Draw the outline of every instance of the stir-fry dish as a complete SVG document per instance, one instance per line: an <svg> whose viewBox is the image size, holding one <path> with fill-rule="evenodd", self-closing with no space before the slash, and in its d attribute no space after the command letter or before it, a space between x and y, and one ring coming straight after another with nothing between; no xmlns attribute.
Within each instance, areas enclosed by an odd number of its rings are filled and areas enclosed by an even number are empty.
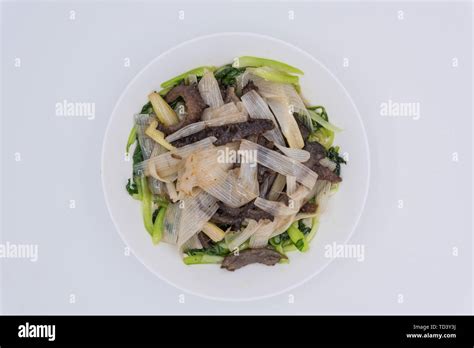
<svg viewBox="0 0 474 348"><path fill-rule="evenodd" d="M292 251L306 252L314 237L330 196L336 192L341 182L341 164L346 162L339 152L339 147L333 145L334 135L341 130L330 123L325 108L319 105L313 106L303 97L299 82L302 71L292 66L275 60L245 56L235 58L232 63L220 67L204 66L191 70L162 83L161 90L148 94L148 101L134 118L134 122L126 147L127 157L134 145L133 154L129 156L133 165L132 177L126 185L127 192L140 202L145 228L154 244L167 243L175 245L185 264L221 264L221 268L232 271L253 263L272 265L289 262L288 253Z"/></svg>

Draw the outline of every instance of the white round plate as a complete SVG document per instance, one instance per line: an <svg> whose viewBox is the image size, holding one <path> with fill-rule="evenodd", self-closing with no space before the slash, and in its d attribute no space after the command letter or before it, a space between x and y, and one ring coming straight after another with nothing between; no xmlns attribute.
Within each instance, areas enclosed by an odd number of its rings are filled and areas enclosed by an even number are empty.
<svg viewBox="0 0 474 348"><path fill-rule="evenodd" d="M364 206L369 184L369 154L367 141L362 121L358 112L348 93L331 72L308 53L285 42L270 37L248 33L222 33L197 38L183 43L163 53L146 66L129 84L118 101L110 119L104 139L102 158L102 180L107 205L114 223L122 238L139 260L150 270L162 279L186 292L209 298L235 301L256 299L275 295L289 290L312 278L329 264L332 259L325 256L326 245L347 242L356 226ZM232 58L245 55L258 56L282 61L302 69L305 73L301 80L302 92L313 105L325 105L331 121L345 130L336 135L335 144L340 145L342 151L350 154L348 164L342 168L343 181L337 194L332 197L329 207L321 222L319 230L307 253L289 252L290 264L278 264L272 267L254 264L232 272L220 269L218 265L204 265L188 266L184 265L176 248L165 243L154 247L143 225L140 204L129 196L124 187L131 174L131 162L124 161L124 147L133 121L133 117L147 101L147 96L151 91L160 89L160 83L187 70L204 65L218 66L232 62Z"/></svg>

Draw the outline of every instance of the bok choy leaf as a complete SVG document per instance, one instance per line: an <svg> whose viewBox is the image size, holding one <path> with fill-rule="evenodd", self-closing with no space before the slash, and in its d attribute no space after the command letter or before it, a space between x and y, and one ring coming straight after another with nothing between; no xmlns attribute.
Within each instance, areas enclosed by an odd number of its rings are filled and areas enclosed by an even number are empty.
<svg viewBox="0 0 474 348"><path fill-rule="evenodd" d="M184 257L183 261L186 265L199 264L218 264L222 262L224 258L225 257L213 255L201 254L202 255L198 255L188 256Z"/></svg>
<svg viewBox="0 0 474 348"><path fill-rule="evenodd" d="M185 78L189 75L194 75L198 77L202 77L204 74L206 70L213 71L217 68L213 66L202 66L188 71L184 73L170 79L162 83L161 86L164 89L172 87L180 83Z"/></svg>
<svg viewBox="0 0 474 348"><path fill-rule="evenodd" d="M135 143L135 142L137 138L137 128L135 124L131 130L129 134L129 135L126 146L126 152L128 155L129 151L129 150L132 144Z"/></svg>
<svg viewBox="0 0 474 348"><path fill-rule="evenodd" d="M308 108L308 111L310 115L311 119L323 127L333 132L339 132L343 130L332 124L326 119L322 117L323 114L316 111Z"/></svg>
<svg viewBox="0 0 474 348"><path fill-rule="evenodd" d="M292 84L296 85L300 82L298 76L293 75L267 67L262 67L258 68L248 68L247 71L262 78L266 80L275 82Z"/></svg>
<svg viewBox="0 0 474 348"><path fill-rule="evenodd" d="M166 207L162 207L159 211L153 226L152 239L153 244L158 244L161 240L163 235L163 231L164 219L167 208Z"/></svg>
<svg viewBox="0 0 474 348"><path fill-rule="evenodd" d="M297 68L282 62L275 60L249 56L242 56L235 59L232 66L236 68L243 67L269 67L282 72L288 73L292 73L302 75L305 73Z"/></svg>
<svg viewBox="0 0 474 348"><path fill-rule="evenodd" d="M287 231L289 236L291 240L298 250L302 251L303 252L307 251L309 247L307 242L306 237L303 232L299 230L297 221L289 227Z"/></svg>
<svg viewBox="0 0 474 348"><path fill-rule="evenodd" d="M142 175L139 180L138 188L139 194L142 199L142 214L145 227L149 234L153 237L153 232L152 209L152 196L149 190L146 176Z"/></svg>

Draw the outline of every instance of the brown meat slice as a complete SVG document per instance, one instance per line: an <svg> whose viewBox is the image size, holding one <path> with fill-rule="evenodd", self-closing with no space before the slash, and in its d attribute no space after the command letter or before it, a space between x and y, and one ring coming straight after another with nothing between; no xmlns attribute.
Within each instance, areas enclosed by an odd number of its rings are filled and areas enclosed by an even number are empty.
<svg viewBox="0 0 474 348"><path fill-rule="evenodd" d="M212 241L207 235L202 232L199 232L198 234L198 238L200 242L203 247L203 248L207 248L211 247L211 243Z"/></svg>
<svg viewBox="0 0 474 348"><path fill-rule="evenodd" d="M328 168L324 166L319 163L320 160L326 157L326 150L320 143L316 142L307 142L303 149L309 152L311 156L309 160L303 163L309 168L318 174L318 180L326 180L332 183L337 183L342 181L342 178Z"/></svg>
<svg viewBox="0 0 474 348"><path fill-rule="evenodd" d="M232 102L236 103L240 101L240 100L235 93L235 88L231 86L228 86L225 92L224 103L228 103Z"/></svg>
<svg viewBox="0 0 474 348"><path fill-rule="evenodd" d="M240 140L253 134L260 134L272 129L275 126L271 120L263 119L250 119L249 121L224 125L222 126L209 127L191 135L182 138L172 142L172 146L181 147L199 141L208 137L213 136L218 139L213 144L217 146L224 145L230 142Z"/></svg>
<svg viewBox="0 0 474 348"><path fill-rule="evenodd" d="M277 172L269 172L262 180L259 184L259 196L262 198L267 198L267 196L277 176Z"/></svg>
<svg viewBox="0 0 474 348"><path fill-rule="evenodd" d="M303 163L310 168L312 168L315 164L319 163L320 160L326 157L326 150L323 145L317 142L307 142L304 147L305 148L302 148L310 153L310 159L307 161Z"/></svg>
<svg viewBox="0 0 474 348"><path fill-rule="evenodd" d="M332 183L338 183L342 181L342 178L328 168L319 164L312 168L318 175L318 180L326 180Z"/></svg>
<svg viewBox="0 0 474 348"><path fill-rule="evenodd" d="M240 268L253 263L259 263L267 265L272 266L279 262L284 256L274 250L266 248L256 248L254 249L246 249L242 251L237 255L232 253L225 257L222 263L221 267L230 271L234 271Z"/></svg>
<svg viewBox="0 0 474 348"><path fill-rule="evenodd" d="M230 207L221 202L218 202L219 206L218 210L211 219L212 222L220 224L230 225L233 229L239 230L243 221L247 218L259 221L262 219L267 219L273 221L274 216L262 210L254 205L254 200L240 207L236 208Z"/></svg>
<svg viewBox="0 0 474 348"><path fill-rule="evenodd" d="M257 207L255 207L251 209L246 210L245 217L258 221L265 219L273 221L274 217L274 216L267 212Z"/></svg>
<svg viewBox="0 0 474 348"><path fill-rule="evenodd" d="M317 204L315 203L306 202L300 209L300 212L303 213L315 213L317 209Z"/></svg>
<svg viewBox="0 0 474 348"><path fill-rule="evenodd" d="M222 99L224 102L225 104L225 100L227 96L227 90L226 86L220 83L219 82L219 87Z"/></svg>
<svg viewBox="0 0 474 348"><path fill-rule="evenodd" d="M180 84L172 89L166 94L165 99L168 104L174 101L179 97L182 97L185 103L187 112L187 116L178 123L174 125L169 126L165 126L159 123L157 129L158 129L168 135L173 133L185 126L192 123L199 121L201 117L203 111L207 106L203 100L200 94L196 83L192 83L194 84L188 85Z"/></svg>
<svg viewBox="0 0 474 348"><path fill-rule="evenodd" d="M294 114L294 117L298 125L301 135L305 142L310 134L310 131L305 124L301 121L300 117L297 116L297 114Z"/></svg>
<svg viewBox="0 0 474 348"><path fill-rule="evenodd" d="M252 82L254 81L248 81L247 85L242 89L242 95L245 95L246 93L251 91L252 90L256 90L254 91L258 92L258 87Z"/></svg>
<svg viewBox="0 0 474 348"><path fill-rule="evenodd" d="M235 217L224 214L222 212L218 211L212 216L213 217L209 220L213 223L220 225L227 225L238 230L243 222L243 218Z"/></svg>

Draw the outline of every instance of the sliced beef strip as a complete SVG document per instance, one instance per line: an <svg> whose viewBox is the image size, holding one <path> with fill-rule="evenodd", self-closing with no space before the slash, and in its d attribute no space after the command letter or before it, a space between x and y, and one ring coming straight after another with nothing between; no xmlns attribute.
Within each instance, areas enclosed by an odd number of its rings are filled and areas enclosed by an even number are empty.
<svg viewBox="0 0 474 348"><path fill-rule="evenodd" d="M304 139L305 143L310 134L310 131L306 126L296 114L294 114L294 117L296 121L303 139Z"/></svg>
<svg viewBox="0 0 474 348"><path fill-rule="evenodd" d="M230 271L234 271L240 268L253 263L260 263L265 265L272 266L279 262L284 256L274 250L266 248L256 248L254 249L246 249L242 251L237 255L233 253L226 256L223 261L221 267Z"/></svg>
<svg viewBox="0 0 474 348"><path fill-rule="evenodd" d="M257 173L257 180L259 184L262 184L265 180L266 177L275 172L269 168L266 167L261 165L262 164L258 164Z"/></svg>
<svg viewBox="0 0 474 348"><path fill-rule="evenodd" d="M222 99L224 102L224 104L227 97L227 89L225 85L219 83L219 87L222 98Z"/></svg>
<svg viewBox="0 0 474 348"><path fill-rule="evenodd" d="M274 216L269 213L264 211L257 207L250 209L245 213L245 217L251 219L258 221L262 220L260 219L265 219L273 221L274 220Z"/></svg>
<svg viewBox="0 0 474 348"><path fill-rule="evenodd" d="M254 82L250 80L245 87L243 87L242 91L242 95L244 95L249 92L249 91L254 90L257 92L258 92L258 88L254 83Z"/></svg>
<svg viewBox="0 0 474 348"><path fill-rule="evenodd" d="M214 214L211 220L213 222L232 226L232 228L237 230L241 228L242 222L247 218L252 219L258 221L262 219L267 219L273 221L274 217L270 214L266 212L255 206L253 201L248 203L241 207L236 208L230 207L221 202L218 203L219 207L218 211Z"/></svg>
<svg viewBox="0 0 474 348"><path fill-rule="evenodd" d="M264 199L268 197L267 196L277 176L277 172L271 172L263 178L262 181L259 186L259 196Z"/></svg>
<svg viewBox="0 0 474 348"><path fill-rule="evenodd" d="M211 136L215 136L217 139L213 144L217 146L222 145L245 138L253 134L260 134L269 130L273 129L274 125L271 120L261 119L250 119L249 121L238 123L229 124L221 126L209 127L191 135L177 140L171 143L177 147L181 147L190 144Z"/></svg>
<svg viewBox="0 0 474 348"><path fill-rule="evenodd" d="M328 168L324 166L319 163L320 160L326 157L326 149L322 145L317 142L306 142L306 143L303 149L310 152L311 156L309 160L303 163L304 164L318 174L318 180L327 180L332 183L337 183L342 181L342 178Z"/></svg>
<svg viewBox="0 0 474 348"><path fill-rule="evenodd" d="M247 140L253 142L257 142L259 137L259 135L257 134L252 134L244 138Z"/></svg>
<svg viewBox="0 0 474 348"><path fill-rule="evenodd" d="M274 147L274 143L266 138L265 136L261 135L259 135L257 139L257 143L260 145L272 150Z"/></svg>
<svg viewBox="0 0 474 348"><path fill-rule="evenodd" d="M235 93L235 88L231 86L228 86L225 92L225 94L224 103L228 103L232 102L236 103L240 101L240 100Z"/></svg>
<svg viewBox="0 0 474 348"><path fill-rule="evenodd" d="M318 175L318 179L321 180L326 180L332 183L338 183L342 181L342 178L328 168L318 164L317 166L313 167L313 169Z"/></svg>
<svg viewBox="0 0 474 348"><path fill-rule="evenodd" d="M317 204L315 203L306 202L300 209L300 212L303 213L315 213L317 209Z"/></svg>
<svg viewBox="0 0 474 348"><path fill-rule="evenodd" d="M252 203L248 203L240 207L234 208L236 207L231 207L219 201L218 204L221 211L230 216L238 216L250 208L250 204Z"/></svg>
<svg viewBox="0 0 474 348"><path fill-rule="evenodd" d="M282 203L288 206L290 202L290 198L287 194L286 192L281 192L279 196L277 200L277 201Z"/></svg>
<svg viewBox="0 0 474 348"><path fill-rule="evenodd" d="M243 219L248 218L258 221L262 219L268 219L273 221L274 217L270 214L266 212L255 206L254 201L252 201L240 207L234 208L228 206L223 203L219 202L219 209L224 213L229 216L238 217L242 217Z"/></svg>
<svg viewBox="0 0 474 348"><path fill-rule="evenodd" d="M183 98L187 111L187 116L178 123L170 126L165 126L159 123L157 129L163 132L167 135L171 134L185 126L200 120L203 110L207 107L200 94L196 83L189 85L180 84L172 89L166 94L165 99L168 104L174 101L179 97Z"/></svg>
<svg viewBox="0 0 474 348"><path fill-rule="evenodd" d="M267 175L267 173L270 173L271 171L270 169L266 167L259 164L258 163L257 175L257 179L259 183L262 183L264 179Z"/></svg>
<svg viewBox="0 0 474 348"><path fill-rule="evenodd" d="M201 244L203 247L204 248L208 248L212 245L212 241L205 233L201 232L198 233L198 238L201 243Z"/></svg>
<svg viewBox="0 0 474 348"><path fill-rule="evenodd" d="M224 214L220 211L217 211L212 217L210 220L211 222L216 224L223 225L231 226L231 228L239 230L243 220L243 218L235 217Z"/></svg>
<svg viewBox="0 0 474 348"><path fill-rule="evenodd" d="M302 148L310 153L310 159L307 161L303 163L310 168L314 167L315 164L319 164L320 160L326 157L326 149L320 143L316 142L306 142L304 148Z"/></svg>

